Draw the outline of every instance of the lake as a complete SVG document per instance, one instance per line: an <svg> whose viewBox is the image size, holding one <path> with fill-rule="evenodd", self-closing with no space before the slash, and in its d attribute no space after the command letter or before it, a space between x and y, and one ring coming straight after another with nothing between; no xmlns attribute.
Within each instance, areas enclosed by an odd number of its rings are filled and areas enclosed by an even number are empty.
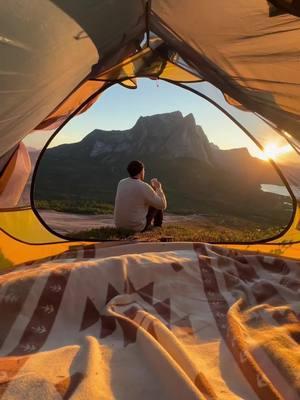
<svg viewBox="0 0 300 400"><path fill-rule="evenodd" d="M261 184L261 190L265 192L269 192L284 196L289 196L290 198L290 195L286 187L285 186L268 184Z"/></svg>

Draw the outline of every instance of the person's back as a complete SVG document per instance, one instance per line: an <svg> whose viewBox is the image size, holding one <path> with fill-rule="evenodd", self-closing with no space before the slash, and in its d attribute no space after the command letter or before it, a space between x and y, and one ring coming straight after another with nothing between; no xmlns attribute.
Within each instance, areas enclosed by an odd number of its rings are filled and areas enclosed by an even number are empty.
<svg viewBox="0 0 300 400"><path fill-rule="evenodd" d="M149 211L149 206L157 210L162 210L166 208L166 200L160 184L157 185L156 191L148 184L143 181L144 175L144 169L142 163L134 165L137 168L129 169L132 163L140 163L135 161L129 164L128 169L130 175L136 174L120 181L118 185L115 201L114 218L116 227L131 229L135 231L141 231L147 226L147 215ZM136 170L139 173L135 174Z"/></svg>

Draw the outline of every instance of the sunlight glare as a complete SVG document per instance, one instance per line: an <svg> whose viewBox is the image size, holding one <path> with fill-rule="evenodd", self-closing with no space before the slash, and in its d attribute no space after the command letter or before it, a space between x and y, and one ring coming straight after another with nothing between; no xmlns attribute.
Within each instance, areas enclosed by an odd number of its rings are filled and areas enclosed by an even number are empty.
<svg viewBox="0 0 300 400"><path fill-rule="evenodd" d="M275 159L291 151L291 147L288 144L284 146L279 146L275 143L268 143L264 148L261 157L264 160Z"/></svg>

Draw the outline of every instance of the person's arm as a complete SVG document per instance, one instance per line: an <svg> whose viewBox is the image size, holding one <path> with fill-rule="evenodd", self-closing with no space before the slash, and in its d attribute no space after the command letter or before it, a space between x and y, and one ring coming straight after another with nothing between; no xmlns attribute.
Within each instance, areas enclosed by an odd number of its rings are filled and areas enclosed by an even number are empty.
<svg viewBox="0 0 300 400"><path fill-rule="evenodd" d="M163 210L166 209L167 205L166 198L161 186L154 191L154 189L149 185L145 183L143 186L144 195L146 204L155 208Z"/></svg>

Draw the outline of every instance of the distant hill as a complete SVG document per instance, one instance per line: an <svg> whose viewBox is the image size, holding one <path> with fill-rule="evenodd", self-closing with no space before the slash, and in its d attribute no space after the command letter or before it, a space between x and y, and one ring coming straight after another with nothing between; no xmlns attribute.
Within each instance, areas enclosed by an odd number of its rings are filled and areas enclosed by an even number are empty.
<svg viewBox="0 0 300 400"><path fill-rule="evenodd" d="M121 131L105 131L96 129L86 136L81 142L62 145L46 150L38 170L35 186L35 198L40 200L61 199L94 199L113 204L118 181L126 176L126 166L131 159L142 159L146 167L146 181L155 176L161 180L168 196L169 211L181 213L229 213L237 215L274 215L274 210L282 208L284 198L270 193L265 193L260 190L260 183L283 184L270 164L257 158L252 157L246 148L222 150L209 141L201 126L197 125L192 113L184 117L180 111L169 113L140 117L132 129Z"/></svg>

